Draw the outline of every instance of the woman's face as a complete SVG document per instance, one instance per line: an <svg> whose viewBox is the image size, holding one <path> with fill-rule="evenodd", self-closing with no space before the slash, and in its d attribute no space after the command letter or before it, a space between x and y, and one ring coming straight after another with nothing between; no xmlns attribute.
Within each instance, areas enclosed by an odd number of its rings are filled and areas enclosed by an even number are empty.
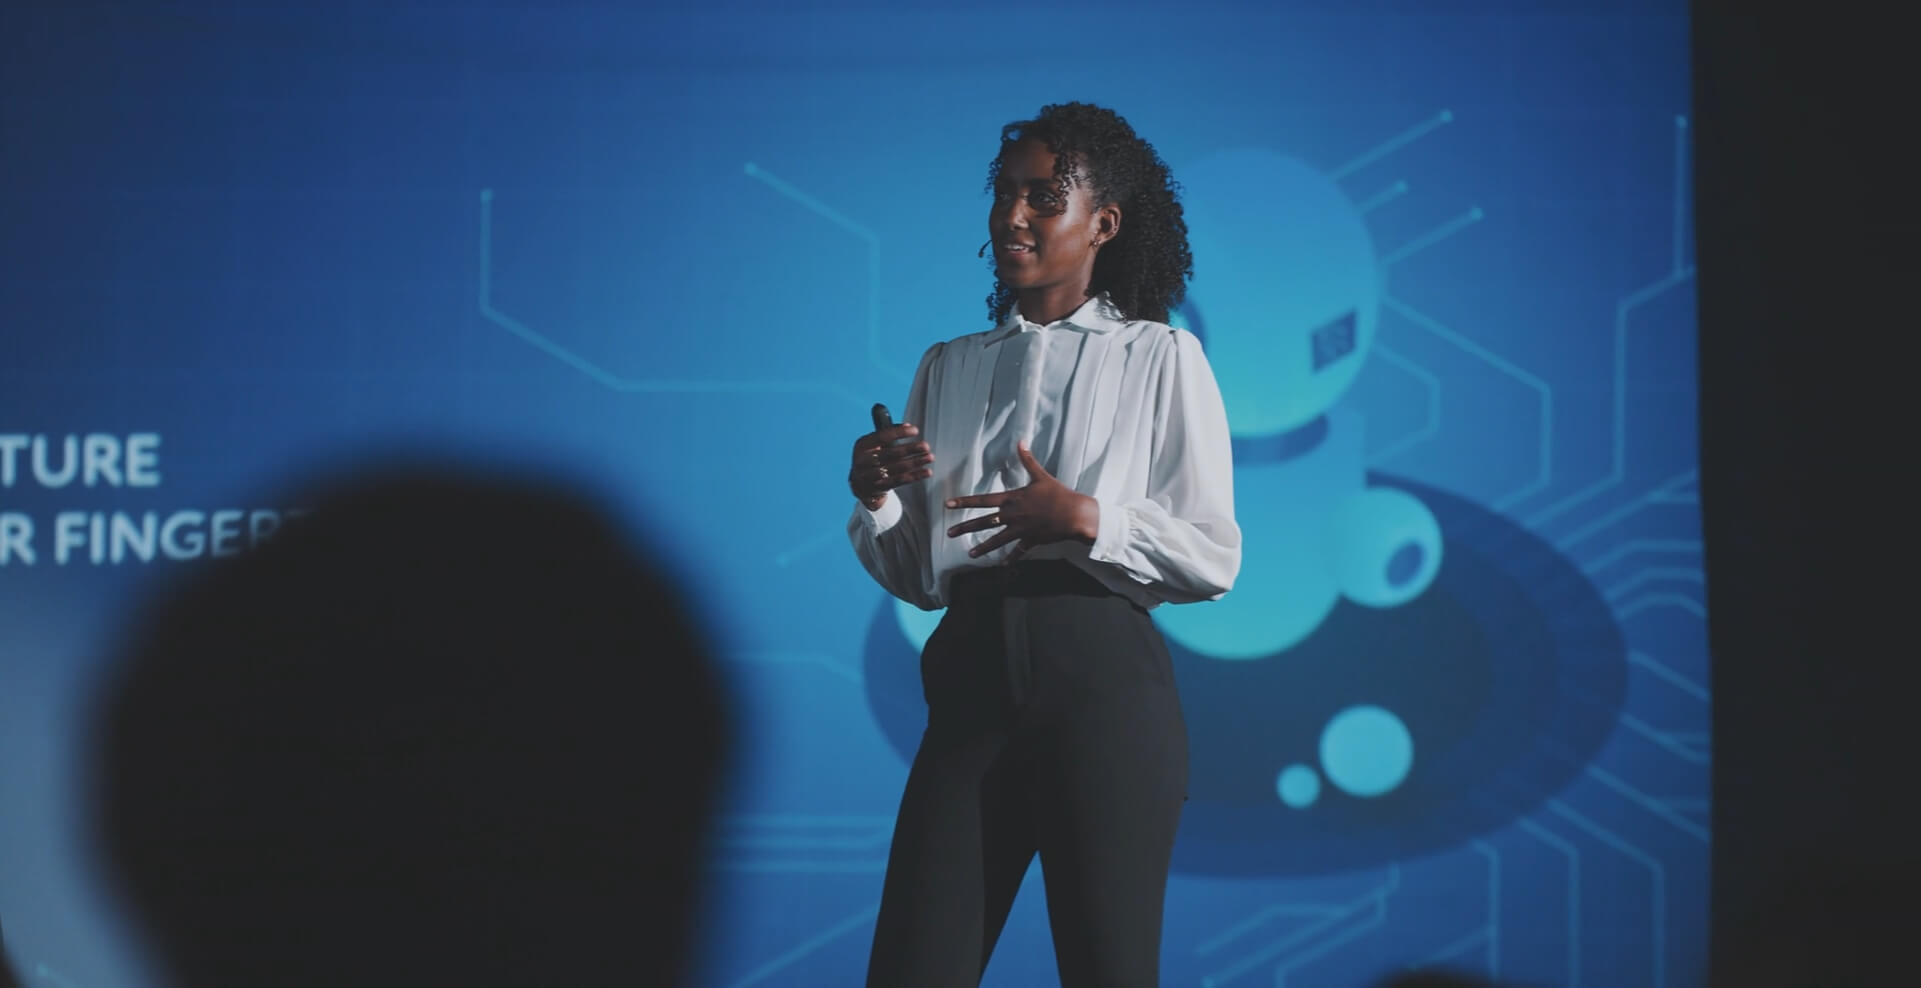
<svg viewBox="0 0 1921 988"><path fill-rule="evenodd" d="M1084 291L1092 275L1096 244L1111 239L1120 226L1117 206L1096 207L1084 176L1066 189L1055 176L1056 155L1040 140L1019 140L1002 151L989 220L997 277L1020 294L1062 287Z"/></svg>

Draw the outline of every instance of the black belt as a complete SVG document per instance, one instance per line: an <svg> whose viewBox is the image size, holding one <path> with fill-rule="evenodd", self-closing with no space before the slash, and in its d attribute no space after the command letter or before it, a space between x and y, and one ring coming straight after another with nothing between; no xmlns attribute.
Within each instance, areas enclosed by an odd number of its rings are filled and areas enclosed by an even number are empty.
<svg viewBox="0 0 1921 988"><path fill-rule="evenodd" d="M1038 597L1072 595L1085 596L1109 596L1115 593L1083 569L1065 560L1031 560L1002 565L972 568L956 573L951 579L948 597L953 604L1009 597Z"/></svg>

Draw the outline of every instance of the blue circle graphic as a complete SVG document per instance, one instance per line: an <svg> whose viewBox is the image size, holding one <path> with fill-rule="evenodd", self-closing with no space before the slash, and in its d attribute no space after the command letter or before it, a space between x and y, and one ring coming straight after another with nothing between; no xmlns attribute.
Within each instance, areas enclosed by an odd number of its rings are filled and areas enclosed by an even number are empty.
<svg viewBox="0 0 1921 988"><path fill-rule="evenodd" d="M1375 797L1391 792L1406 778L1412 766L1414 750L1412 737L1405 724L1393 713L1379 706L1365 705L1347 708L1333 717L1322 733L1319 746L1322 763L1330 781L1348 794L1363 797Z"/></svg>
<svg viewBox="0 0 1921 988"><path fill-rule="evenodd" d="M1282 802L1293 808L1302 809L1312 805L1320 795L1321 784L1319 776L1313 769L1301 764L1287 766L1278 776L1276 786L1277 792Z"/></svg>

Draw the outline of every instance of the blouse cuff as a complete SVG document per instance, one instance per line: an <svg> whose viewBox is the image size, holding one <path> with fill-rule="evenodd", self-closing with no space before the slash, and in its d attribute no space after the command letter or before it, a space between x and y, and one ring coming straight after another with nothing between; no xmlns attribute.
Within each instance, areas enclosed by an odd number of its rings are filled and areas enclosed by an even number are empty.
<svg viewBox="0 0 1921 988"><path fill-rule="evenodd" d="M870 537L877 537L896 525L903 515L898 492L890 492L879 508L871 510L858 500L855 514Z"/></svg>
<svg viewBox="0 0 1921 988"><path fill-rule="evenodd" d="M1121 504L1097 500L1098 514L1097 536L1089 550L1089 558L1095 561L1121 565L1125 554L1129 526L1125 510Z"/></svg>

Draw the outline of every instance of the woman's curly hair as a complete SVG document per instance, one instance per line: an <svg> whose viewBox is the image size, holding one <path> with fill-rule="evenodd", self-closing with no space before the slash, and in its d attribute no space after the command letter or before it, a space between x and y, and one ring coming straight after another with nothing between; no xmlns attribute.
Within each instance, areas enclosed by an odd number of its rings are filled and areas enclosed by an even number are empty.
<svg viewBox="0 0 1921 988"><path fill-rule="evenodd" d="M1067 189L1084 182L1097 205L1118 204L1123 215L1120 233L1099 248L1087 293L1090 298L1105 292L1126 318L1166 322L1170 312L1182 303L1193 265L1179 194L1180 189L1160 155L1111 109L1077 102L1043 106L1036 118L1004 125L1001 149L989 166L987 185L990 195L1001 168L1001 155L1013 144L1025 139L1041 140L1056 157L1055 176ZM1004 321L1016 301L1015 292L997 278L993 292L987 298L991 322Z"/></svg>

